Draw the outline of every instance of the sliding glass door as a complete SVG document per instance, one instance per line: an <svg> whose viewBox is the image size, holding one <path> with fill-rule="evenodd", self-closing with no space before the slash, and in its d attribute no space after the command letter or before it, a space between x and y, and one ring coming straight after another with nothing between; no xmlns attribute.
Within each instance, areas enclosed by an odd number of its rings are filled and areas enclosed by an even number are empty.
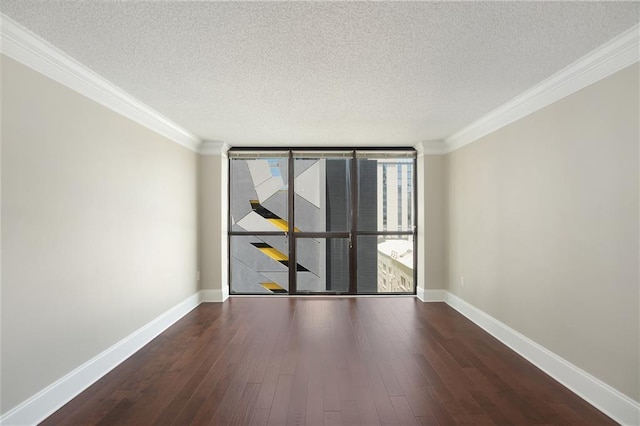
<svg viewBox="0 0 640 426"><path fill-rule="evenodd" d="M232 294L415 294L415 151L411 150L324 150L274 151L234 150L229 151L229 201L230 288Z"/></svg>

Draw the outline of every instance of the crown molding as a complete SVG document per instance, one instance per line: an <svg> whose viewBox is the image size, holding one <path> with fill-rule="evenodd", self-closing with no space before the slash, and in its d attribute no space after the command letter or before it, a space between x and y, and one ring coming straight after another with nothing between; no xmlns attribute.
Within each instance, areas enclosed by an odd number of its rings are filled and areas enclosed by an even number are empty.
<svg viewBox="0 0 640 426"><path fill-rule="evenodd" d="M444 142L446 152L450 152L475 141L482 137L586 87L640 60L640 25L636 25L560 71L464 128L446 138Z"/></svg>
<svg viewBox="0 0 640 426"><path fill-rule="evenodd" d="M0 51L7 56L29 67L112 110L195 152L199 150L201 142L197 136L186 130L116 86L63 52L3 14L0 14Z"/></svg>
<svg viewBox="0 0 640 426"><path fill-rule="evenodd" d="M202 142L198 137L146 105L8 17L0 12L0 52L29 67L175 142L203 155L222 155L229 147L221 142L210 141ZM640 25L636 25L562 70L466 127L448 137L443 141L422 141L415 145L419 155L441 155L453 151L559 100L640 60Z"/></svg>
<svg viewBox="0 0 640 426"><path fill-rule="evenodd" d="M198 152L201 155L225 155L229 148L230 148L228 144L222 141L206 140L201 143L200 148Z"/></svg>
<svg viewBox="0 0 640 426"><path fill-rule="evenodd" d="M419 156L428 155L443 155L447 153L446 145L445 145L443 140L426 140L416 143L414 146Z"/></svg>

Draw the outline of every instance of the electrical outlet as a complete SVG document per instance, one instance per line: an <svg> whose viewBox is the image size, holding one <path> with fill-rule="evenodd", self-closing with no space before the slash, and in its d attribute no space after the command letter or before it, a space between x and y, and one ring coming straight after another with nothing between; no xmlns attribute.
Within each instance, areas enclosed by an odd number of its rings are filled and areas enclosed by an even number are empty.
<svg viewBox="0 0 640 426"><path fill-rule="evenodd" d="M460 282L461 286L465 286L464 277L465 276L461 276L460 278Z"/></svg>
<svg viewBox="0 0 640 426"><path fill-rule="evenodd" d="M196 278L196 279L199 283L200 279L200 271L197 271Z"/></svg>

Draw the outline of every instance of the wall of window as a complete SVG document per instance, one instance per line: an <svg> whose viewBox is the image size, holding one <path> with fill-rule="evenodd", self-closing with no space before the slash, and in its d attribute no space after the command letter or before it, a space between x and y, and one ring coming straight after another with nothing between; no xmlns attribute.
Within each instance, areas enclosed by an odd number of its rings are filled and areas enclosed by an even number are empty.
<svg viewBox="0 0 640 426"><path fill-rule="evenodd" d="M416 229L415 151L411 149L385 150L281 150L263 151L242 149L229 151L229 217L230 289L232 294L347 294L415 293Z"/></svg>

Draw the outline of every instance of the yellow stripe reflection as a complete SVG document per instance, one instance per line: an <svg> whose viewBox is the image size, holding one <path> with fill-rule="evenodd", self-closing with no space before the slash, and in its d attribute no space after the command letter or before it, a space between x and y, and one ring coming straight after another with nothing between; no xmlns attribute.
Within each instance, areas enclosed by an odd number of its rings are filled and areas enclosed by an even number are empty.
<svg viewBox="0 0 640 426"><path fill-rule="evenodd" d="M283 230L284 231L288 231L288 222L283 219L267 219L268 221L277 227ZM300 232L300 228L295 227L294 230L296 232Z"/></svg>
<svg viewBox="0 0 640 426"><path fill-rule="evenodd" d="M280 290L283 291L287 291L282 287L277 284L278 283L272 282L267 282L263 283L260 283L260 285L269 290L276 291Z"/></svg>
<svg viewBox="0 0 640 426"><path fill-rule="evenodd" d="M267 219L268 221L277 227L285 231L288 231L288 222L283 219Z"/></svg>
<svg viewBox="0 0 640 426"><path fill-rule="evenodd" d="M284 254L278 250L272 247L266 247L258 249L261 251L268 256L277 261L284 261L288 260L288 257Z"/></svg>

